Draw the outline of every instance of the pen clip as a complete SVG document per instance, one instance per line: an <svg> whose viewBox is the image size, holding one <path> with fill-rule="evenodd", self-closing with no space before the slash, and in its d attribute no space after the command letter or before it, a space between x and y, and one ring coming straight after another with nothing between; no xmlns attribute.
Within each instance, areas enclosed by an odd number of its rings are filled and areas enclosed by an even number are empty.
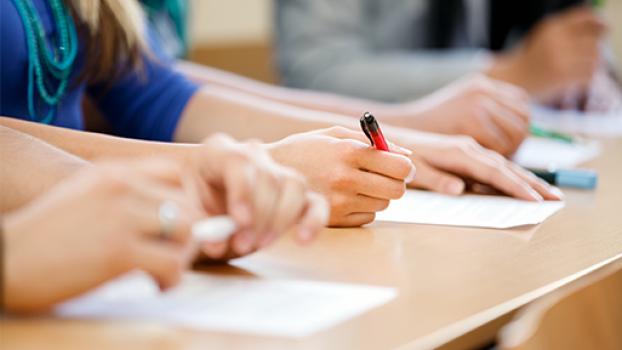
<svg viewBox="0 0 622 350"><path fill-rule="evenodd" d="M371 144L371 146L375 146L374 140L373 139L369 131L367 123L364 116L360 118L360 125L362 130L366 136L369 140Z"/></svg>

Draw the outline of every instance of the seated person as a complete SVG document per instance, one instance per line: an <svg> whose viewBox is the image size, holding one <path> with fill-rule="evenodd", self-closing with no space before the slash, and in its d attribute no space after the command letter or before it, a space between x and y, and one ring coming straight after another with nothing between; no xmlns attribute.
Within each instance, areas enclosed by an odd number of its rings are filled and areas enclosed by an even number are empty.
<svg viewBox="0 0 622 350"><path fill-rule="evenodd" d="M327 91L384 101L406 101L421 97L468 73L481 72L521 87L535 99L547 103L572 100L576 104L587 97L587 107L593 109L613 109L620 105L621 93L600 48L607 28L593 9L583 0L491 0L487 1L467 0L388 1L372 0L279 0L277 4L278 54L280 71L285 83L290 86Z"/></svg>
<svg viewBox="0 0 622 350"><path fill-rule="evenodd" d="M186 0L143 0L142 3L148 15L148 22L155 34L156 42L168 56L178 59L176 69L194 81L246 93L263 98L304 108L354 117L358 117L362 110L370 110L384 122L398 126L437 133L467 135L472 137L483 146L507 156L513 154L526 136L528 131L529 115L529 97L523 90L506 83L491 79L481 74L471 76L451 84L417 101L398 104L387 104L323 93L279 87L246 78L224 71L183 61L187 53L188 43L186 32L186 21L188 5ZM102 123L89 123L99 130Z"/></svg>
<svg viewBox="0 0 622 350"><path fill-rule="evenodd" d="M0 182L3 193L3 205L21 201L37 190L38 178L51 182L51 189L9 212L2 208L1 238L3 245L3 309L12 313L21 313L45 311L57 303L87 291L108 280L134 269L140 269L150 274L164 290L178 283L184 268L195 258L196 252L190 234L192 223L209 216L227 214L236 222L238 229L228 241L203 244L201 252L211 259L226 259L247 254L270 244L282 234L294 228L298 239L303 243L309 242L327 222L328 210L325 199L310 191L300 175L276 164L263 152L250 145L239 144L224 136L213 137L204 142L200 166L184 165L163 157L129 161L109 161L99 164L91 164L28 135L0 126L0 153L4 168ZM162 217L165 206L168 210L166 220Z"/></svg>
<svg viewBox="0 0 622 350"><path fill-rule="evenodd" d="M468 138L436 135L399 128L384 128L389 139L407 148L392 145L393 153L376 151L369 148L362 133L343 128L327 128L334 125L357 127L353 118L303 109L217 86L199 87L171 69L166 60L158 60L155 56L162 56L150 36L143 36L142 12L135 1L105 0L88 2L76 1L64 2L57 0L14 0L0 3L3 29L0 33L2 69L0 109L0 123L33 135L87 160L109 156L124 157L168 153L184 161L197 152L197 145L161 143L152 141L200 142L205 136L218 132L226 132L238 138L259 138L264 142L256 147L266 149L277 162L295 168L306 176L313 189L327 195L331 208L330 226L357 226L373 221L376 212L385 209L391 199L400 198L408 184L452 194L461 194L465 189L465 177L487 184L516 197L528 200L559 199L548 185L498 155L479 146ZM113 133L129 138L109 137L54 127L46 124L81 130L84 124L81 103L85 96L91 98L110 123ZM419 170L415 181L413 163ZM35 121L22 122L15 118Z"/></svg>

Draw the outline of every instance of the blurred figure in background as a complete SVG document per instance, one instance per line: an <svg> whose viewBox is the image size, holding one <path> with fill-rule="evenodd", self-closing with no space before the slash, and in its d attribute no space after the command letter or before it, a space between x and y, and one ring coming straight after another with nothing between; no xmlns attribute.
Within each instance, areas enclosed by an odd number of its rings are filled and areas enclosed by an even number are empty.
<svg viewBox="0 0 622 350"><path fill-rule="evenodd" d="M527 134L529 122L528 95L520 89L503 82L478 74L457 81L417 101L399 104L387 104L324 93L305 91L271 85L212 68L178 60L177 69L190 78L200 83L221 86L275 101L310 109L326 112L358 117L362 110L371 110L384 122L402 127L445 134L471 136L481 145L507 156L515 152ZM187 53L178 49L188 47L185 27L182 23L187 17L188 3L183 0L145 0L141 2L148 16L150 27L155 34L157 44L172 58L182 59Z"/></svg>
<svg viewBox="0 0 622 350"><path fill-rule="evenodd" d="M554 104L562 103L568 107L588 107L594 109L611 109L620 104L620 91L612 76L611 67L603 57L601 47L607 27L585 0L535 0L523 1L489 0L279 0L277 12L279 64L284 82L290 86L328 91L383 101L406 101L423 96L468 73L483 72L494 78L520 86L538 101Z"/></svg>

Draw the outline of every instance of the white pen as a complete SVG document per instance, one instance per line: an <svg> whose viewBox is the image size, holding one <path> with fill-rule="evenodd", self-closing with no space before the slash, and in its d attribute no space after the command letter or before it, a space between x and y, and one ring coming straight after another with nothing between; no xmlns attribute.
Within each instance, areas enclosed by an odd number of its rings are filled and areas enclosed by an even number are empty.
<svg viewBox="0 0 622 350"><path fill-rule="evenodd" d="M194 241L198 243L209 242L219 242L226 241L237 229L236 223L228 216L216 216L207 218L197 222L192 227L192 236Z"/></svg>

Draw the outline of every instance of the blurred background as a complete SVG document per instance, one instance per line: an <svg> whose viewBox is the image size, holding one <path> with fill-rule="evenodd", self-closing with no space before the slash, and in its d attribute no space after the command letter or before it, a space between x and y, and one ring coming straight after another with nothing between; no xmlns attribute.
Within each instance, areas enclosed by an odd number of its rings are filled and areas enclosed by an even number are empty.
<svg viewBox="0 0 622 350"><path fill-rule="evenodd" d="M277 82L278 78L273 67L272 54L271 50L273 31L273 0L190 0L190 60L215 67L231 71L266 82ZM622 67L622 0L606 0L603 13L611 28L610 39L615 51L618 67Z"/></svg>

